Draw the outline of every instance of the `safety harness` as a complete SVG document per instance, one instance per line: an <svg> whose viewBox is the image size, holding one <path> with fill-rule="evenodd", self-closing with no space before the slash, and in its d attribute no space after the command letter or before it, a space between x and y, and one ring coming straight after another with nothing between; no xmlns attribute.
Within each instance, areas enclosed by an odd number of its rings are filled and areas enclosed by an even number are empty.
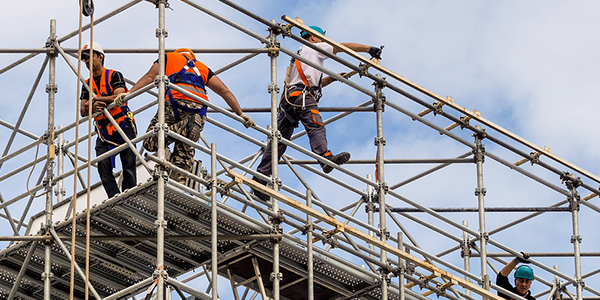
<svg viewBox="0 0 600 300"><path fill-rule="evenodd" d="M175 84L186 84L198 88L193 90L193 92L206 95L205 82L200 72L195 64L196 59L189 59L186 55L180 54L186 59L186 63L182 69L178 72L170 75L168 77L171 83ZM167 88L165 91L169 99L173 109L173 112L176 122L181 121L178 110L190 113L195 113L202 117L206 115L207 107L203 105L203 107L198 109L190 108L184 105L181 105L176 102L171 92L171 89ZM179 86L191 92L191 89L183 85ZM194 73L187 71L191 69Z"/></svg>
<svg viewBox="0 0 600 300"><path fill-rule="evenodd" d="M122 144L124 140L110 121L104 114L95 117L95 125L99 140L107 143L109 151ZM116 106L109 111L111 115L123 131L129 126L133 128L135 136L137 134L137 130L133 114L126 104L120 107ZM100 88L97 87L95 80L92 80L93 84L92 88L95 95L106 96L113 95L113 90L110 84L110 80L114 71L115 70L105 69L104 76L104 90L102 87L102 81ZM110 157L113 168L115 167L115 155L111 155ZM125 87L126 92L129 90ZM88 78L88 80L88 86L90 83Z"/></svg>
<svg viewBox="0 0 600 300"><path fill-rule="evenodd" d="M321 92L322 73L319 79L319 84L315 87L311 87L304 73L299 60L294 58L292 58L286 72L286 76L284 82L284 90L281 101L285 100L290 105L290 109L281 109L280 111L284 116L287 119L292 123L297 125L298 120L294 116L296 115L293 108L300 108L304 111L307 106L317 106L322 95ZM289 76L294 65L295 65L302 80L303 84L289 85ZM301 105L290 102L288 97L298 97L302 96L302 103ZM306 96L307 92L317 103L312 103L306 104ZM299 54L299 49L296 53Z"/></svg>

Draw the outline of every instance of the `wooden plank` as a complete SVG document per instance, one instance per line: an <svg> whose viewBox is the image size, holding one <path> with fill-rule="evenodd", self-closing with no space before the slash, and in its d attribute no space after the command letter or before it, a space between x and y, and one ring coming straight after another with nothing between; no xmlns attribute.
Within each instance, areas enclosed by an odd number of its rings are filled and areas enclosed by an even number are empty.
<svg viewBox="0 0 600 300"><path fill-rule="evenodd" d="M306 32L318 37L323 41L342 50L352 57L409 86L432 98L449 106L463 114L476 120L486 126L538 152L543 152L544 149L498 125L482 117L478 116L473 112L447 99L442 97L423 87L384 67L379 63L375 63L363 56L343 45L323 35L304 25L300 19L294 19L285 15L281 19L297 27ZM600 184L600 177L593 174L555 155L551 153L546 153L545 155L556 162L581 174Z"/></svg>
<svg viewBox="0 0 600 300"><path fill-rule="evenodd" d="M233 178L236 182L245 184L251 188L276 199L298 210L333 226L339 230L352 235L364 241L412 263L433 273L438 277L449 280L453 283L489 299L502 300L504 299L474 284L437 267L429 262L422 260L403 251L394 246L390 245L375 238L336 219L309 207L299 202L269 188L240 174L230 170L227 175Z"/></svg>

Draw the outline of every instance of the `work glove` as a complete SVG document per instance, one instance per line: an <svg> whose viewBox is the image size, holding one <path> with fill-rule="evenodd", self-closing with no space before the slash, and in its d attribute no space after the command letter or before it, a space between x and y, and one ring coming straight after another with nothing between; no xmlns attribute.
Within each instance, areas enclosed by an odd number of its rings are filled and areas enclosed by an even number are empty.
<svg viewBox="0 0 600 300"><path fill-rule="evenodd" d="M528 260L530 257L530 255L528 253L524 252L520 252L522 256L522 258L520 257L518 257L520 263L530 263L530 261Z"/></svg>
<svg viewBox="0 0 600 300"><path fill-rule="evenodd" d="M247 128L254 126L255 126L255 123L247 114L243 113L239 116L244 119L244 121L243 125Z"/></svg>
<svg viewBox="0 0 600 300"><path fill-rule="evenodd" d="M115 105L120 107L121 106L127 102L124 98L128 95L130 94L128 93L122 93L118 95L117 95L115 99L112 101L116 104Z"/></svg>
<svg viewBox="0 0 600 300"><path fill-rule="evenodd" d="M371 46L368 51L372 58L375 58L380 60L382 59L381 56L382 50L384 46L383 45L380 47Z"/></svg>

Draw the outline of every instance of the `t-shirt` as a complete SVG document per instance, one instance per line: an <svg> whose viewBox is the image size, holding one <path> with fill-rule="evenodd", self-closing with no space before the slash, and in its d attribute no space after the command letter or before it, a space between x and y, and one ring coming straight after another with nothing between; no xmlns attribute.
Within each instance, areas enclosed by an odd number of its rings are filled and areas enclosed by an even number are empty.
<svg viewBox="0 0 600 300"><path fill-rule="evenodd" d="M496 278L496 285L500 286L501 287L518 295L517 291L516 290L510 283L507 277L506 277L501 274L499 272ZM528 291L524 298L531 300L535 300L537 299L532 296L531 295L531 291ZM499 291L496 293L501 297L505 299L511 299L513 298L509 296L504 294Z"/></svg>
<svg viewBox="0 0 600 300"><path fill-rule="evenodd" d="M113 92L118 88L122 88L121 87L126 89L126 86L125 81L123 76L120 72L115 70L113 73L109 83L111 87ZM80 99L89 99L89 92L85 86L82 89L82 91ZM99 88L101 84L100 81L102 77L102 75L98 76L96 76L93 78L97 88ZM111 96L109 95L104 95L107 96ZM106 69L105 71L102 72L106 72Z"/></svg>
<svg viewBox="0 0 600 300"><path fill-rule="evenodd" d="M307 46L302 46L299 50L298 54L304 58L313 62L317 64L322 67L325 59L329 58L329 57ZM322 72L300 61L301 68L311 88L312 87L319 87ZM290 75L289 82L290 85L300 84L304 84L294 62ZM314 45L332 54L333 54L333 46L323 42L319 43L314 43Z"/></svg>
<svg viewBox="0 0 600 300"><path fill-rule="evenodd" d="M208 83L208 81L209 81L211 77L215 76L214 72L209 68L208 78L206 79L206 83ZM166 71L167 61L167 56L165 53L165 69ZM159 63L158 59L153 63ZM171 75L169 74L165 74L166 76Z"/></svg>

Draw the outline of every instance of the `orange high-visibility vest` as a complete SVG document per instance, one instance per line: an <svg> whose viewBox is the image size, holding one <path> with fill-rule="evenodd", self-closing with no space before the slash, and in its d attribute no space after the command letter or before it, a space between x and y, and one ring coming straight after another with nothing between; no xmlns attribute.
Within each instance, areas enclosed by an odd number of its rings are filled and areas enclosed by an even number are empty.
<svg viewBox="0 0 600 300"><path fill-rule="evenodd" d="M116 142L119 136L116 129L104 114L94 117L99 138L103 141L118 145ZM91 89L96 97L113 95L113 90L110 84L110 81L115 70L105 68L102 73L99 88L96 84L95 80L92 80ZM115 120L118 125L122 127L122 123L124 122L128 112L130 111L126 102L122 107L116 106L109 111L111 115ZM87 82L90 87L90 78ZM125 87L126 92L129 90Z"/></svg>
<svg viewBox="0 0 600 300"><path fill-rule="evenodd" d="M201 98L208 101L208 99L205 86L208 80L209 68L201 62L196 60L185 54L174 52L165 54L167 55L167 63L165 73L169 78L172 83ZM170 99L168 94L170 93L174 99L181 99L201 103L201 102L184 95L173 89L169 89L171 90L165 94L165 101Z"/></svg>

